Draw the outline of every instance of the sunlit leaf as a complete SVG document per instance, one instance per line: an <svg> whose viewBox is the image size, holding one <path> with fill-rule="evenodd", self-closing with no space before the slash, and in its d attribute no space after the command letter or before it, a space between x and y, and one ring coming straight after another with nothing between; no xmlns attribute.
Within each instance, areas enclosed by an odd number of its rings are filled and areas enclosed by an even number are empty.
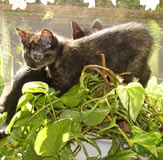
<svg viewBox="0 0 163 160"><path fill-rule="evenodd" d="M81 101L83 98L84 97L88 96L87 95L87 92L79 92L80 88L80 86L78 83L76 86L75 84L72 88L71 87L69 91L64 94L64 95L60 97L60 100L66 105L70 107L74 107L78 105Z"/></svg>
<svg viewBox="0 0 163 160"><path fill-rule="evenodd" d="M130 140L132 144L138 144L144 147L145 148L155 156L158 157L156 145L159 143L160 143L161 139L161 134L157 132L147 132L149 133L141 134L137 134L131 139Z"/></svg>
<svg viewBox="0 0 163 160"><path fill-rule="evenodd" d="M131 126L131 130L132 134L136 134L143 133L145 132L140 128L137 126L133 126L135 125Z"/></svg>
<svg viewBox="0 0 163 160"><path fill-rule="evenodd" d="M60 118L61 119L70 118L74 120L72 121L79 121L81 117L81 113L76 111L69 110L65 110L61 113Z"/></svg>
<svg viewBox="0 0 163 160"><path fill-rule="evenodd" d="M123 150L118 152L117 153L117 154L105 157L105 158L102 159L104 160L129 160L133 159L131 160L137 159L137 153L131 150Z"/></svg>
<svg viewBox="0 0 163 160"><path fill-rule="evenodd" d="M141 83L135 82L131 83L130 83L126 86L121 86L123 85L118 86L117 91L119 97L125 109L128 111L131 118L134 122L135 122L138 115L140 111L141 110L144 103L145 95L144 88L139 84Z"/></svg>
<svg viewBox="0 0 163 160"><path fill-rule="evenodd" d="M59 121L58 121L47 126L40 130L36 138L34 148L37 154L41 156L55 156L66 144L68 142L71 131L71 127L72 121L69 119L64 119Z"/></svg>
<svg viewBox="0 0 163 160"><path fill-rule="evenodd" d="M154 76L150 78L147 84L146 90L148 90L152 87L158 84L157 82L157 78Z"/></svg>
<svg viewBox="0 0 163 160"><path fill-rule="evenodd" d="M37 81L32 81L34 82L29 82L25 84L24 85L22 89L22 92L23 94L28 93L45 93L43 94L47 93L49 88L47 84L43 82Z"/></svg>
<svg viewBox="0 0 163 160"><path fill-rule="evenodd" d="M102 123L102 122L108 114L110 112L110 108L96 108L95 110L88 115L86 119L83 120L85 124L87 124L89 126L95 126L101 123ZM90 111L86 111L84 112L83 113L83 117L85 113L86 114L88 114L86 113Z"/></svg>
<svg viewBox="0 0 163 160"><path fill-rule="evenodd" d="M156 104L158 100L159 101L162 97L163 99L163 84L157 84L157 80L156 77L152 77L149 81L147 86L145 90L145 91L148 96L149 100L152 104Z"/></svg>
<svg viewBox="0 0 163 160"><path fill-rule="evenodd" d="M17 109L18 110L19 109L24 105L30 100L36 97L32 94L30 93L26 93L28 94L24 94L23 97L22 95L18 102Z"/></svg>
<svg viewBox="0 0 163 160"><path fill-rule="evenodd" d="M7 112L2 112L4 113L0 113L0 127L1 129L5 121L7 116Z"/></svg>
<svg viewBox="0 0 163 160"><path fill-rule="evenodd" d="M27 110L23 111L21 111L17 112L11 120L5 131L7 133L5 134L10 134L11 132L12 127L18 127L25 126L25 125L27 121L31 115L31 112Z"/></svg>

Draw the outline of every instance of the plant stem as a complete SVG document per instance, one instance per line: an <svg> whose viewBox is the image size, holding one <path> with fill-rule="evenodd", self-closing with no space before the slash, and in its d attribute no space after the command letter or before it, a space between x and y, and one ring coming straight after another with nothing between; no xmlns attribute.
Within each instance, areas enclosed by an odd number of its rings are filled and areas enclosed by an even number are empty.
<svg viewBox="0 0 163 160"><path fill-rule="evenodd" d="M102 62L102 66L106 68L106 66L105 55L103 54L101 54ZM106 72L107 71L103 70L103 73L105 77L107 77Z"/></svg>
<svg viewBox="0 0 163 160"><path fill-rule="evenodd" d="M124 138L128 144L131 149L132 145L125 133L123 132L119 126L117 126L118 131L119 131Z"/></svg>
<svg viewBox="0 0 163 160"><path fill-rule="evenodd" d="M152 104L146 99L145 100L145 101L149 106L150 107L157 113L159 113L159 112L156 107ZM163 119L162 115L159 115L160 122L163 124Z"/></svg>
<svg viewBox="0 0 163 160"><path fill-rule="evenodd" d="M49 94L46 95L51 107L53 114L54 122L55 122L57 118L56 119L56 115L50 98L48 95Z"/></svg>
<svg viewBox="0 0 163 160"><path fill-rule="evenodd" d="M88 65L84 67L82 71L82 75L83 75L85 71L89 68L97 68L102 69L106 71L112 76L115 78L119 85L120 83L120 82L118 78L117 78L115 73L114 75L114 72L108 68L102 67L104 66L94 65Z"/></svg>
<svg viewBox="0 0 163 160"><path fill-rule="evenodd" d="M127 117L123 115L119 112L115 110L114 111L115 113L120 116L125 120L126 120L130 127L132 126L131 122L129 121Z"/></svg>
<svg viewBox="0 0 163 160"><path fill-rule="evenodd" d="M73 152L71 151L66 147L65 148L70 155L71 159L74 160L75 160L75 158Z"/></svg>

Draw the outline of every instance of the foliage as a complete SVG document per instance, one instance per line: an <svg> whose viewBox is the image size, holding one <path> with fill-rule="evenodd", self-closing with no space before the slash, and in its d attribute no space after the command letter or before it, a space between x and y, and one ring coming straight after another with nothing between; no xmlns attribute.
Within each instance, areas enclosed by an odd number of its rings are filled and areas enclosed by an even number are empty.
<svg viewBox="0 0 163 160"><path fill-rule="evenodd" d="M154 43L152 49L152 54L151 52L150 57L149 64L152 69L152 75L158 76L159 74L158 67L159 69L158 65L159 67L158 61L159 63L158 57L159 57L158 53L160 53L160 46L161 34L161 30L158 24L155 20L151 20L150 19L149 24L150 33L153 38ZM154 64L156 65L153 65Z"/></svg>
<svg viewBox="0 0 163 160"><path fill-rule="evenodd" d="M133 82L126 85L122 83L122 79L110 70L101 66L92 65L84 67L80 79L80 84L75 85L65 94L58 98L58 92L53 89L48 87L44 82L32 82L25 84L22 89L23 95L20 99L17 108L17 112L6 129L6 133L11 135L0 141L0 154L4 159L11 160L17 160L21 159L28 160L68 160L70 159L75 160L75 157L82 147L87 159L98 160L119 160L140 159L140 156L147 156L150 160L163 159L163 141L162 136L163 126L163 84L157 84L157 81L155 77L151 78L146 88L144 88L137 82ZM96 142L97 139L112 139L112 145L106 157L100 157L101 151ZM84 141L88 142L98 151L99 155L96 157L90 157L84 144ZM76 144L76 148L71 148L74 143ZM85 72L90 69L93 72Z"/></svg>
<svg viewBox="0 0 163 160"><path fill-rule="evenodd" d="M0 74L0 96L2 94L4 87L4 82L2 76Z"/></svg>
<svg viewBox="0 0 163 160"><path fill-rule="evenodd" d="M140 0L132 0L134 1L126 0L122 0L124 1L119 1L119 3L117 3L118 6L124 8L132 9L139 10L144 9L144 7L140 5Z"/></svg>
<svg viewBox="0 0 163 160"><path fill-rule="evenodd" d="M10 55L11 51L10 48L11 50L10 36L6 20L6 17L4 16L3 15L1 21L2 23L0 24L1 32L0 30L1 34L1 38L0 40L1 46L0 51L1 49L1 76L3 77L4 81L5 81L9 82L13 80L13 61Z"/></svg>
<svg viewBox="0 0 163 160"><path fill-rule="evenodd" d="M116 0L116 4L118 5L114 6L111 0L95 0L96 4L96 6L101 7L112 7L125 8L137 10L144 10L145 8L145 6L140 5L140 0ZM24 9L23 5L25 5L24 3L33 3L52 4L54 3L54 5L69 5L84 6L88 6L88 4L86 4L86 0L84 4L83 0L54 0L56 1L50 0L29 0L29 2L27 1L21 3L23 4L16 4L19 6L15 6L22 9ZM159 6L158 4L155 10L156 11L160 12L163 11L163 2L160 0ZM15 1L4 0L0 0L0 3L10 3L11 4ZM14 2L17 3L17 1ZM148 3L147 1L146 3ZM145 4L145 1L144 2Z"/></svg>

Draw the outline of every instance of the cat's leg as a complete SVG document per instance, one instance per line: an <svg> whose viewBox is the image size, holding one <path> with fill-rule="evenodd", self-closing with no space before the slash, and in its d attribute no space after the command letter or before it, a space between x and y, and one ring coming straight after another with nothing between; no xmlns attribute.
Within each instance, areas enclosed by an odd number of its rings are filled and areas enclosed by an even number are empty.
<svg viewBox="0 0 163 160"><path fill-rule="evenodd" d="M51 79L49 78L45 69L45 68L38 70L33 70L28 67L24 66L26 67L22 67L17 73L14 78L14 82L11 90L8 94L3 101L4 111L8 113L6 121L3 127L0 131L0 138L3 138L5 135L4 131L5 131L6 126L7 126L14 115L16 111L16 109L18 102L19 99L22 95L22 88L25 83L32 81L39 81L46 82L51 88L52 84Z"/></svg>
<svg viewBox="0 0 163 160"><path fill-rule="evenodd" d="M143 87L145 87L150 77L151 73L150 67L148 66L147 61L148 60L144 60L137 58L136 57L134 61L133 59L133 61L129 63L128 68L128 72L131 72L131 74L127 75L125 75L125 82L128 83L132 81L134 77L138 78L140 83L141 83Z"/></svg>
<svg viewBox="0 0 163 160"><path fill-rule="evenodd" d="M139 79L139 81L145 88L146 86L146 85L149 79L150 79L151 71L150 67L149 67L147 63L145 67L144 65L143 71Z"/></svg>

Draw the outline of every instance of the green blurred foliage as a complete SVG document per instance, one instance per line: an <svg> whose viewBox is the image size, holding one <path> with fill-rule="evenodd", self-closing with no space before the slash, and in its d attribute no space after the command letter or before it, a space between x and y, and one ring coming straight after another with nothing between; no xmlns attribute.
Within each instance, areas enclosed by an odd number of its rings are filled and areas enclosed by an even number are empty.
<svg viewBox="0 0 163 160"><path fill-rule="evenodd" d="M96 6L103 7L113 7L124 8L136 10L144 10L145 8L145 6L141 6L140 4L140 0L117 0L117 6L113 6L112 2L110 1L112 0L95 0L96 2ZM57 5L72 5L81 6L85 6L89 5L87 3L83 3L83 0L55 0L54 4ZM160 0L160 4L156 7L155 11L159 12L163 11L163 1ZM0 3L8 3L8 0L3 0L5 1L0 0ZM41 3L40 0L36 0L35 4L36 3Z"/></svg>

